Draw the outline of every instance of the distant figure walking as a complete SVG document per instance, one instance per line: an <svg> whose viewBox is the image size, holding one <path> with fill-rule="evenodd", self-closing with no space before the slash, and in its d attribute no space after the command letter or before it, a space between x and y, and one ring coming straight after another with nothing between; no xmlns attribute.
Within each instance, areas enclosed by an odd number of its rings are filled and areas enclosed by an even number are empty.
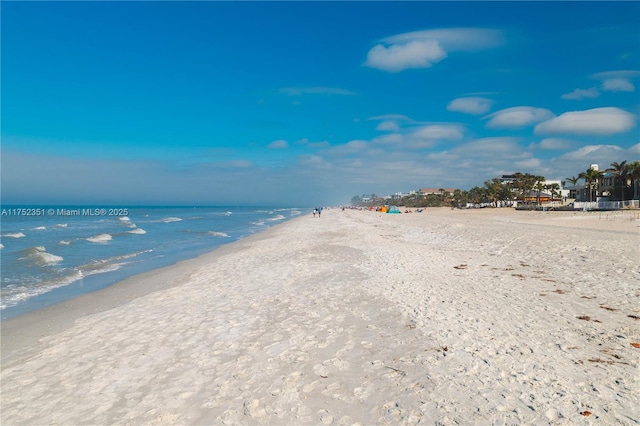
<svg viewBox="0 0 640 426"><path fill-rule="evenodd" d="M318 216L319 218L322 210L322 207L318 208L317 207Z"/></svg>
<svg viewBox="0 0 640 426"><path fill-rule="evenodd" d="M313 212L313 216L315 219L316 213L318 213L318 209L316 207Z"/></svg>

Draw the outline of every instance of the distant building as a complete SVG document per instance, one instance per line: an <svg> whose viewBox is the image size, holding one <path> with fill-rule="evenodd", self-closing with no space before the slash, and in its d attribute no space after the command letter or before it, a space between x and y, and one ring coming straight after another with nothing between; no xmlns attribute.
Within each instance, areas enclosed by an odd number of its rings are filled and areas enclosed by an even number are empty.
<svg viewBox="0 0 640 426"><path fill-rule="evenodd" d="M456 191L456 188L422 188L417 191L421 195L430 195L434 194L438 195L442 194L441 189L444 189L444 191L451 194L455 191Z"/></svg>
<svg viewBox="0 0 640 426"><path fill-rule="evenodd" d="M502 184L513 183L515 180L516 179L514 175L501 175L501 176L497 178Z"/></svg>

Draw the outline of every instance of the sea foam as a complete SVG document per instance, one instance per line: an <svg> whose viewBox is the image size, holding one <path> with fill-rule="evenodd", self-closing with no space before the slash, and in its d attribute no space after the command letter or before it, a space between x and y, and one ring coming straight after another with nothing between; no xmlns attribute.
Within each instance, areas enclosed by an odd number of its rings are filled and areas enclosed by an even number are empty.
<svg viewBox="0 0 640 426"><path fill-rule="evenodd" d="M144 229L139 228L135 228L127 232L127 233L134 234L146 234L146 231Z"/></svg>
<svg viewBox="0 0 640 426"><path fill-rule="evenodd" d="M2 234L2 237L11 238L23 238L26 236L25 234L21 232L16 232L18 233L12 233Z"/></svg>
<svg viewBox="0 0 640 426"><path fill-rule="evenodd" d="M207 234L210 235L220 237L229 237L229 235L223 232L212 231L208 231Z"/></svg>
<svg viewBox="0 0 640 426"><path fill-rule="evenodd" d="M100 234L95 236L87 238L86 239L87 241L95 243L104 243L109 241L112 240L112 236L109 234Z"/></svg>
<svg viewBox="0 0 640 426"><path fill-rule="evenodd" d="M182 221L182 219L178 217L167 217L169 218L162 219L162 223L163 222L167 223L174 222Z"/></svg>
<svg viewBox="0 0 640 426"><path fill-rule="evenodd" d="M39 265L54 265L64 260L63 257L52 254L46 251L45 247L41 246L37 246L26 250L27 258L31 260L35 263Z"/></svg>

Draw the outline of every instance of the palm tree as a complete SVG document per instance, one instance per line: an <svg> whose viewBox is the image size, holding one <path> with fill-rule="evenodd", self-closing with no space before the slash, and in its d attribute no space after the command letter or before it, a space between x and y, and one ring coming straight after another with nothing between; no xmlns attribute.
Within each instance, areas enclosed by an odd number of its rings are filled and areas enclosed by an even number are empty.
<svg viewBox="0 0 640 426"><path fill-rule="evenodd" d="M467 196L466 191L463 191L459 189L456 189L453 194L453 198L454 198L453 202L455 205L459 207L464 203L466 204Z"/></svg>
<svg viewBox="0 0 640 426"><path fill-rule="evenodd" d="M539 177L532 175L528 173L523 174L519 172L513 174L514 179L513 186L515 188L519 191L523 202L525 204L527 195L533 190Z"/></svg>
<svg viewBox="0 0 640 426"><path fill-rule="evenodd" d="M570 178L564 178L569 182L571 182L572 186L576 186L578 182L580 179L580 177L576 177L574 176Z"/></svg>
<svg viewBox="0 0 640 426"><path fill-rule="evenodd" d="M627 181L628 169L627 164L626 166L627 161L626 160L619 163L615 162L611 163L611 172L612 170L616 180L620 182L621 190L621 195L620 200L624 203L624 194Z"/></svg>
<svg viewBox="0 0 640 426"><path fill-rule="evenodd" d="M627 165L628 169L628 174L632 181L634 189L633 199L639 199L638 191L640 184L640 161L635 161Z"/></svg>
<svg viewBox="0 0 640 426"><path fill-rule="evenodd" d="M439 189L439 190L441 198L441 203L444 205L450 196L450 194L446 189L442 188Z"/></svg>
<svg viewBox="0 0 640 426"><path fill-rule="evenodd" d="M545 186L544 182L546 181L545 177L541 176L535 176L536 182L534 185L535 189L537 189L537 205L539 206L541 203L541 193Z"/></svg>
<svg viewBox="0 0 640 426"><path fill-rule="evenodd" d="M544 188L545 190L549 190L551 194L551 201L553 201L555 197L555 195L559 193L560 187L557 183L552 183L550 184L546 184Z"/></svg>
<svg viewBox="0 0 640 426"><path fill-rule="evenodd" d="M584 179L587 184L587 187L589 191L589 197L591 203L593 200L593 189L598 187L598 180L603 176L603 172L589 167L586 171L579 174L579 178Z"/></svg>
<svg viewBox="0 0 640 426"><path fill-rule="evenodd" d="M484 186L487 196L493 207L498 207L498 201L501 195L500 193L503 187L503 186L498 178L493 178L495 179L485 181Z"/></svg>

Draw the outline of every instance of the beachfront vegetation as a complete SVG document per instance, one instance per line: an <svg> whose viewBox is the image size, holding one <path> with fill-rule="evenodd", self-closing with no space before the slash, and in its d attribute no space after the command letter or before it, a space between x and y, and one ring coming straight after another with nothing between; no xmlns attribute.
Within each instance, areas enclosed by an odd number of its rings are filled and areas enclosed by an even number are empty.
<svg viewBox="0 0 640 426"><path fill-rule="evenodd" d="M416 191L408 195L392 197L380 197L373 194L354 195L351 200L351 205L358 206L378 206L386 204L392 204L410 207L461 207L469 204L491 206L495 207L512 206L515 202L541 205L544 192L547 200L561 200L561 187L556 183L546 183L545 177L526 173L517 172L511 175L511 180L496 178L484 182L483 186L476 186L466 191L458 189L452 192L440 188L439 193L425 194ZM574 188L582 181L585 188L589 189L589 201L593 201L598 195L602 195L601 180L607 174L613 177L614 188L606 194L610 200L622 201L630 199L639 199L640 177L640 161L629 162L625 160L619 163L614 161L607 170L601 171L591 168L561 182L563 187L569 182Z"/></svg>

